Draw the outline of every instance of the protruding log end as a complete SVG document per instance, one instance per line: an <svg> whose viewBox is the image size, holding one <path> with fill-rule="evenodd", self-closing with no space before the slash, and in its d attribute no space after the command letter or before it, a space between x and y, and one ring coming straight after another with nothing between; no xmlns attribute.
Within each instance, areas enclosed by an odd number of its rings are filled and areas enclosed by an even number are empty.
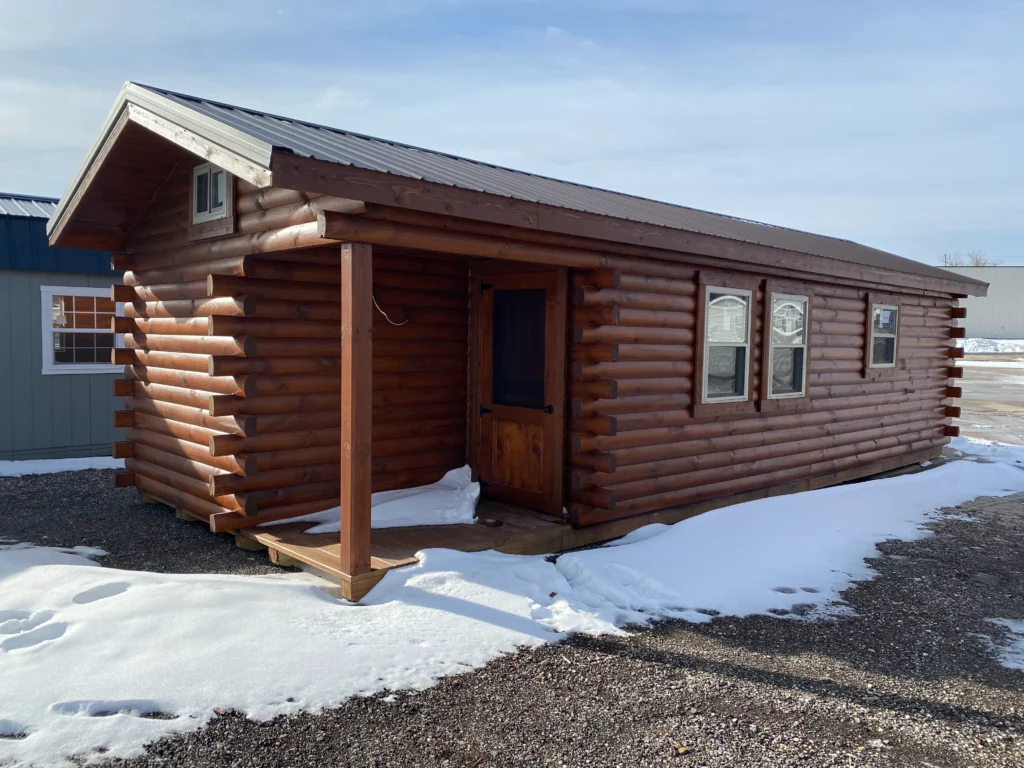
<svg viewBox="0 0 1024 768"><path fill-rule="evenodd" d="M134 426L134 416L135 412L132 410L116 410L114 413L113 426L116 428L130 428Z"/></svg>
<svg viewBox="0 0 1024 768"><path fill-rule="evenodd" d="M130 397L134 395L134 380L130 379L115 379L113 382L113 395L116 397Z"/></svg>
<svg viewBox="0 0 1024 768"><path fill-rule="evenodd" d="M961 416L961 406L945 406L945 416L948 417L957 418Z"/></svg>
<svg viewBox="0 0 1024 768"><path fill-rule="evenodd" d="M950 398L962 398L962 387L951 386L946 388L945 393L945 397Z"/></svg>
<svg viewBox="0 0 1024 768"><path fill-rule="evenodd" d="M950 338L959 339L966 338L966 327L961 327L958 326L950 328Z"/></svg>
<svg viewBox="0 0 1024 768"><path fill-rule="evenodd" d="M951 311L951 317L955 319L965 319L967 316L967 307L953 307Z"/></svg>
<svg viewBox="0 0 1024 768"><path fill-rule="evenodd" d="M114 284L111 288L111 299L116 302L135 302L137 295L135 288L131 286Z"/></svg>
<svg viewBox="0 0 1024 768"><path fill-rule="evenodd" d="M118 488L131 487L135 486L135 473L131 471L122 471L124 472L119 472L114 475L114 486Z"/></svg>
<svg viewBox="0 0 1024 768"><path fill-rule="evenodd" d="M952 359L961 359L964 357L965 353L964 349L961 347L951 347L949 350L948 357Z"/></svg>
<svg viewBox="0 0 1024 768"><path fill-rule="evenodd" d="M949 437L958 437L960 434L960 430L959 426L951 425L947 425L943 427L944 436Z"/></svg>
<svg viewBox="0 0 1024 768"><path fill-rule="evenodd" d="M134 350L122 348L115 348L111 350L111 362L115 365L132 365L135 361L135 355Z"/></svg>
<svg viewBox="0 0 1024 768"><path fill-rule="evenodd" d="M119 441L112 444L112 458L119 459L129 458L134 456L134 442L130 441Z"/></svg>
<svg viewBox="0 0 1024 768"><path fill-rule="evenodd" d="M948 374L949 378L957 378L955 379L963 378L964 373L964 369L961 367L952 367L948 369Z"/></svg>

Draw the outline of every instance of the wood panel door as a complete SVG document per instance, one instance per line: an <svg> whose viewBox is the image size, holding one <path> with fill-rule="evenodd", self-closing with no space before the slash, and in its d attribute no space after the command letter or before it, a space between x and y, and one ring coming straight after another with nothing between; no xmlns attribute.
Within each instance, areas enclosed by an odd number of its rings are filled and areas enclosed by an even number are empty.
<svg viewBox="0 0 1024 768"><path fill-rule="evenodd" d="M478 473L485 494L555 515L562 514L565 362L565 302L567 275L563 269L514 273L475 274L474 292L479 296L477 334Z"/></svg>

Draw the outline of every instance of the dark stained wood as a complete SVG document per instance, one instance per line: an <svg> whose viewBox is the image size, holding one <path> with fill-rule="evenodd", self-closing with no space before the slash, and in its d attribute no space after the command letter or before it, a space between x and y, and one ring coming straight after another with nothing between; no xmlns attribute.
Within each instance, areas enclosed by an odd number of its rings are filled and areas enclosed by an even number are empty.
<svg viewBox="0 0 1024 768"><path fill-rule="evenodd" d="M476 375L477 467L486 494L505 499L559 516L563 505L562 484L562 464L564 409L566 295L568 278L564 270L489 273L483 264L473 275L481 281L477 317ZM544 304L540 309L544 326L543 402L526 407L494 401L495 358L493 341L495 334L494 306L496 292L521 290L543 290ZM502 328L500 333L517 333L516 328ZM516 361L509 359L496 364L517 365Z"/></svg>
<svg viewBox="0 0 1024 768"><path fill-rule="evenodd" d="M371 476L370 455L372 442L371 433L371 409L365 407L372 394L372 345L373 319L372 248L363 243L346 243L341 246L341 420L340 436L341 452L341 498L340 571L351 578L370 572Z"/></svg>

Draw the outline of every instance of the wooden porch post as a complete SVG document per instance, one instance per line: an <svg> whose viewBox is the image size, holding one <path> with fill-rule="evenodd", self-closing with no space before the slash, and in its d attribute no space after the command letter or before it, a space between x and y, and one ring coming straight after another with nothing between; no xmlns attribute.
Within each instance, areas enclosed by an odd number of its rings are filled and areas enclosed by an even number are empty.
<svg viewBox="0 0 1024 768"><path fill-rule="evenodd" d="M341 436L340 482L341 488L340 519L340 570L350 577L349 589L354 593L360 592L355 583L360 576L371 571L371 427L372 383L372 246L364 243L342 243L341 248ZM352 594L345 596L358 600L362 594Z"/></svg>

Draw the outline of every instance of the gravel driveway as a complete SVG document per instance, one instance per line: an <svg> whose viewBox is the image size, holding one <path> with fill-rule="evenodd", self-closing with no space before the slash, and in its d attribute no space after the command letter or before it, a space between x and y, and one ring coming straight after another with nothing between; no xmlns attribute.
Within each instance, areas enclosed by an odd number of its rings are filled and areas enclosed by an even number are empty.
<svg viewBox="0 0 1024 768"><path fill-rule="evenodd" d="M700 625L670 621L623 638L577 637L565 643L498 659L483 669L447 679L428 691L353 700L338 709L257 723L229 711L200 732L154 743L143 757L117 766L649 766L1024 766L1024 673L999 666L981 634L999 640L998 629L985 618L1024 618L1024 494L963 504L934 527L936 536L921 541L882 543L882 556L871 562L881 575L844 593L856 614L823 621L776 617L722 618ZM94 472L0 480L0 537L60 545L85 544L109 549L104 565L169 571L268 572L265 556L234 549L231 539L175 519L166 509L137 504L132 491L110 489L109 472Z"/></svg>

